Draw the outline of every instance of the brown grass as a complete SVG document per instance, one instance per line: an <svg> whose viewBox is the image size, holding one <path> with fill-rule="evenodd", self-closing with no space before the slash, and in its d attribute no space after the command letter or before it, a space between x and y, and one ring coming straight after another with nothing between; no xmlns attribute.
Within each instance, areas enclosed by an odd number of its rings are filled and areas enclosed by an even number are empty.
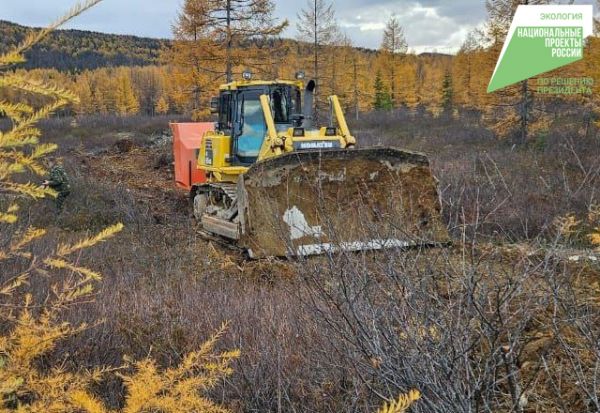
<svg viewBox="0 0 600 413"><path fill-rule="evenodd" d="M240 348L242 356L235 364L235 374L211 396L238 411L371 411L385 398L416 387L424 394L414 411L473 411L474 405L495 407L492 411L508 411L511 407L511 389L506 368L521 371L520 385L532 404L562 412L559 399L568 398L583 411L592 411L594 405L583 389L593 389L589 383L567 386L562 383L577 381L557 334L564 320L571 316L590 323L598 318L598 309L592 302L575 314L563 308L561 320L535 318L539 309L552 309L551 297L583 299L558 287L566 283L599 282L598 266L576 264L552 254L558 248L551 222L569 212L583 218L597 198L600 161L598 140L579 138L569 132L558 131L540 143L521 148L496 140L474 123L429 119L386 119L367 119L356 132L364 144L381 143L429 152L435 175L440 179L445 215L457 245L450 249L379 254L351 254L293 262L269 261L247 262L241 255L204 240L195 232L185 194L173 189L168 162L161 161L171 147L147 148L148 137L168 128L164 119L143 126L115 121L97 131L80 119L78 129L57 127L54 139L63 150L74 187L64 214L55 221L52 204L31 204L23 224L51 227L51 235L34 247L42 250L119 220L127 226L121 236L79 256L80 264L91 264L106 276L93 302L73 309L67 316L72 322L106 320L64 344L43 364L64 363L67 368L87 368L99 365L120 365L125 355L141 357L151 354L164 365L175 365L184 353L194 349L226 320L232 321L222 348ZM539 355L525 368L515 352L502 357L501 346L531 346L549 333L553 347L543 347L548 367L542 366ZM97 393L115 407L122 404L122 384L117 381L98 384ZM135 143L131 153L118 153L113 145L124 132ZM591 367L599 361L584 344L575 353ZM451 376L453 358L474 344L478 350L462 353L461 362L470 357L474 364L462 363ZM521 251L492 246L509 241L528 246ZM582 337L599 333L593 323L590 330L573 331L571 337ZM498 300L515 285L520 287L503 305ZM531 280L544 280L543 294L531 288ZM433 331L455 332L457 336L427 337ZM569 242L573 249L587 246L583 237ZM34 288L42 298L46 287L42 280ZM466 306L470 296L481 309ZM473 311L465 319L461 304ZM411 341L402 342L402 331L408 332ZM0 242L6 242L13 234L2 233ZM521 317L509 317L516 307Z"/></svg>

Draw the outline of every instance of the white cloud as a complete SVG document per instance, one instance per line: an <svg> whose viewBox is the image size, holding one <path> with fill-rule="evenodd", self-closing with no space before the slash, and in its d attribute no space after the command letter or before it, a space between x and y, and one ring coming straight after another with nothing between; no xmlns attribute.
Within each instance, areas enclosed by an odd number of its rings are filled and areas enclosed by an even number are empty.
<svg viewBox="0 0 600 413"><path fill-rule="evenodd" d="M340 21L340 27L343 29L351 29L356 28L362 31L382 31L385 27L385 23L353 23L344 21Z"/></svg>
<svg viewBox="0 0 600 413"><path fill-rule="evenodd" d="M453 1L454 8L450 9L447 2L441 2L434 0L423 0L393 1L381 0L364 4L362 0L351 0L353 6L344 8L338 11L341 26L354 41L358 45L378 49L386 22L392 14L396 16L405 30L405 35L410 48L417 53L436 51L444 53L454 53L460 48L468 33L485 18L485 9L483 1L478 4L472 0ZM473 9L470 20L460 13L467 3ZM446 10L447 14L441 12Z"/></svg>
<svg viewBox="0 0 600 413"><path fill-rule="evenodd" d="M378 48L386 22L393 13L397 15L406 32L406 36L410 47L419 50L438 48L459 48L469 29L480 23L485 17L485 0L333 0L341 26L357 46ZM105 0L96 7L73 21L68 27L112 33L129 34L153 37L170 37L172 24L184 0L159 0L151 2L144 0ZM26 25L42 26L46 24L65 11L71 6L74 0L32 0L19 2L12 0L0 0L2 18ZM295 21L298 11L305 6L305 2L296 0L274 0L276 4L276 17L287 18L291 23L284 35L288 37L294 37L296 33Z"/></svg>

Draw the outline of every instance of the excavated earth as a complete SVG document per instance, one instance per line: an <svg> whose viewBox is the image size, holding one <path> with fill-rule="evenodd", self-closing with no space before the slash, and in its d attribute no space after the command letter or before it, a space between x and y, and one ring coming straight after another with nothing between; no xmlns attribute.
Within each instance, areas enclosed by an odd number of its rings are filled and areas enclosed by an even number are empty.
<svg viewBox="0 0 600 413"><path fill-rule="evenodd" d="M400 241L408 245L441 244L449 241L448 231L442 221L435 181L429 169L427 158L422 154L389 148L372 148L343 151L293 153L255 164L245 175L244 183L245 195L241 197L241 207L245 208L242 243L246 248L251 249L259 256L284 256L290 251L317 252L324 245L344 243L358 248L389 240Z"/></svg>

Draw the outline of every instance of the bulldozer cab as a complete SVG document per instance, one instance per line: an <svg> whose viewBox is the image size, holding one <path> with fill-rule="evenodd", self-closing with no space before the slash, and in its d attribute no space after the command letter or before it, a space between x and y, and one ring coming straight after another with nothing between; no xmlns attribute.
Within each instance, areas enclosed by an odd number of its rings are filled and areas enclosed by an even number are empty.
<svg viewBox="0 0 600 413"><path fill-rule="evenodd" d="M222 90L218 102L218 115L217 130L232 137L231 142L231 154L230 161L232 165L250 165L256 162L262 145L267 133L267 126L260 100L261 95L269 95L271 108L276 129L282 131L294 126L298 126L301 119L301 96L300 87L296 85L280 83L266 84L254 84L250 83L246 86L238 86L234 89Z"/></svg>

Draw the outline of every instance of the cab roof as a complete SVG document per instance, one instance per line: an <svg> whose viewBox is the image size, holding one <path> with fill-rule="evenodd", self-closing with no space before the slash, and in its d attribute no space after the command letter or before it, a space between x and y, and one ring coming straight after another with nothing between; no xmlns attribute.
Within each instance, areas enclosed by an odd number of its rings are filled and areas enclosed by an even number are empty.
<svg viewBox="0 0 600 413"><path fill-rule="evenodd" d="M223 91L226 90L234 90L257 86L285 85L295 86L301 89L303 88L303 82L299 80L282 80L278 79L269 81L265 80L239 80L235 81L225 84L220 85L219 90Z"/></svg>

